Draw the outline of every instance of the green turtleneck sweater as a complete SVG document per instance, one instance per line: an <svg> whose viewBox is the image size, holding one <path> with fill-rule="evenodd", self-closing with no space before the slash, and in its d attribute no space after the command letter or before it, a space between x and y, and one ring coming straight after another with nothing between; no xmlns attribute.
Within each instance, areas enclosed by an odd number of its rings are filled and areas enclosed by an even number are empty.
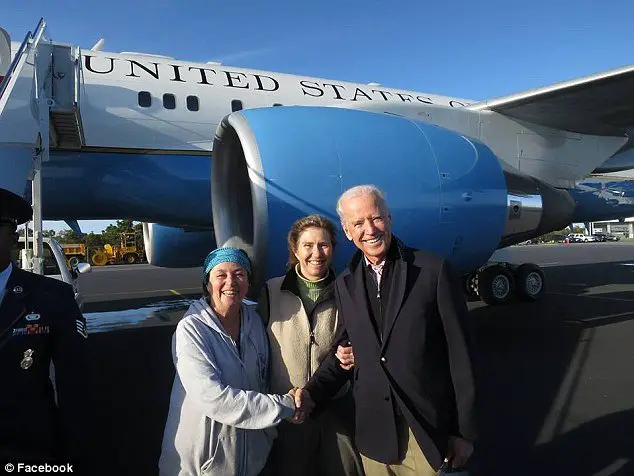
<svg viewBox="0 0 634 476"><path fill-rule="evenodd" d="M323 290L327 287L331 280L329 272L324 278L314 281L308 280L301 275L301 270L298 263L295 268L298 288L303 305L308 316L310 315L314 308L316 303L320 297Z"/></svg>

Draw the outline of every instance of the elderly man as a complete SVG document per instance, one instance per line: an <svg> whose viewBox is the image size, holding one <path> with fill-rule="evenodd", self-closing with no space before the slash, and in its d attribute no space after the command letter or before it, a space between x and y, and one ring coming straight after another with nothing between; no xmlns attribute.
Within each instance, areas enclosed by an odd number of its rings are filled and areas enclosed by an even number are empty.
<svg viewBox="0 0 634 476"><path fill-rule="evenodd" d="M442 468L460 469L465 466L473 450L472 443L476 436L474 412L475 388L470 355L471 341L466 322L468 313L460 286L448 262L433 254L408 248L391 231L391 216L381 191L373 185L363 185L347 190L339 199L337 208L345 235L360 249L336 281L336 302L345 325L339 343L350 342L355 354L345 357L339 348L340 362L333 351L304 388L318 407L326 402L352 374L356 409L356 443L361 454L366 475L432 475Z"/></svg>
<svg viewBox="0 0 634 476"><path fill-rule="evenodd" d="M73 473L80 473L87 450L85 442L89 435L86 423L88 417L86 409L89 404L85 383L88 373L85 367L88 361L86 323L75 301L73 289L68 284L21 270L12 263L11 252L17 241L17 226L28 221L32 213L30 205L20 197L0 188L0 373L2 380L0 395L0 461L23 462L45 462L74 463ZM57 398L50 378L50 362L54 363Z"/></svg>

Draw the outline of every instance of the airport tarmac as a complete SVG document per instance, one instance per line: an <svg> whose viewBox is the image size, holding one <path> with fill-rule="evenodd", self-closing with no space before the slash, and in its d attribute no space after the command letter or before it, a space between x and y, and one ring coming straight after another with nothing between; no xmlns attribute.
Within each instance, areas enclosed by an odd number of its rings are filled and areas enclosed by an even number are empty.
<svg viewBox="0 0 634 476"><path fill-rule="evenodd" d="M481 410L481 436L474 459L473 475L553 475L596 476L634 474L634 314L634 243L589 243L585 244L519 246L498 252L511 262L533 262L544 266L548 293L538 303L518 303L502 307L489 307L480 302L469 302L477 339ZM96 268L82 279L81 288L87 299L85 314L88 321L94 367L92 381L99 462L89 474L155 475L174 369L171 362L170 343L174 326L188 305L187 300L199 296L200 269L168 270L142 265Z"/></svg>

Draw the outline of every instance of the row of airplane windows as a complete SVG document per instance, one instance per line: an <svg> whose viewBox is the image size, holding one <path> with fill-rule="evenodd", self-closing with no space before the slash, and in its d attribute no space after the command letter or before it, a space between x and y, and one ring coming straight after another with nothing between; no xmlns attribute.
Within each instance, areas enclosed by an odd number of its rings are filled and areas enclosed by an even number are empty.
<svg viewBox="0 0 634 476"><path fill-rule="evenodd" d="M151 107L152 103L152 95L147 91L140 91L138 94L138 106L146 108ZM164 93L162 99L163 107L167 109L176 109L176 98L174 94L168 93ZM193 94L186 97L186 105L188 110L194 112L199 110L199 98ZM243 104L241 100L235 99L231 101L231 108L232 112L243 110ZM282 104L274 103L273 106L282 106Z"/></svg>

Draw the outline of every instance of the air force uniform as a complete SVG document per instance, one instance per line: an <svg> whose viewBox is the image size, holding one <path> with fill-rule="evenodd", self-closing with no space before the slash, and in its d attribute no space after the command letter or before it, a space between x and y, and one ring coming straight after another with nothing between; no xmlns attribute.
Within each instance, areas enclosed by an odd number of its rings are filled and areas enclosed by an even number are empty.
<svg viewBox="0 0 634 476"><path fill-rule="evenodd" d="M12 263L0 273L0 461L52 460L81 463L85 458L88 435L87 414L87 337L86 322L76 303L72 287L60 281L21 270ZM31 217L30 206L16 196L0 189L0 223L14 220L15 224L23 223ZM54 386L50 377L51 361L54 367Z"/></svg>

